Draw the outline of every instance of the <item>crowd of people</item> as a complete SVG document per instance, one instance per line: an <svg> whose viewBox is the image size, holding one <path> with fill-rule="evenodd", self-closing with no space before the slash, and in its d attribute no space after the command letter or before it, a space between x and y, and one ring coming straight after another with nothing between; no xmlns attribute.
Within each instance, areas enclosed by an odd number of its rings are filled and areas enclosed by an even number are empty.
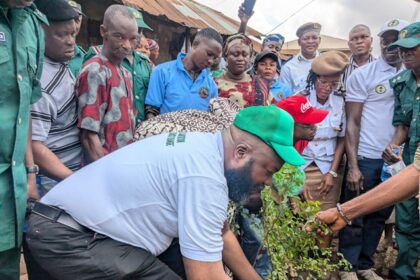
<svg viewBox="0 0 420 280"><path fill-rule="evenodd" d="M300 199L320 202L319 220L330 225L333 233L339 230L339 251L351 265L351 271L338 271L341 280L384 279L374 271L374 255L387 221L395 226L395 242L399 254L390 279L415 279L420 250L420 228L418 192L420 151L416 151L420 142L420 22L410 23L400 19L387 20L377 32L381 53L376 59L372 54L372 35L369 26L358 24L349 30L348 42L350 57L339 51L319 52L321 23L307 22L295 30L301 52L286 61L280 53L285 39L281 34L268 34L263 41L261 50L256 50L245 32L250 15L242 4L238 13L241 23L238 33L224 38L213 28L200 29L196 34L187 53L180 52L175 60L159 63L159 43L143 35L144 28L152 31L139 10L121 5L111 5L106 9L100 29L104 44L89 47L86 52L76 41L84 16L82 5L72 0L2 0L0 4L0 134L3 142L0 151L0 279L19 279L19 263L22 246L29 279L227 279L225 265L237 279L265 279L271 270L270 257L262 245L260 229L251 226L250 218L239 211L239 235L232 232L227 221L228 203L232 202L256 219L261 219L261 188L273 185L272 176L286 164L296 167L305 177ZM387 180L382 176L387 166L403 163L409 166ZM320 246L330 247L333 234L320 236ZM395 218L389 217L394 208Z"/></svg>

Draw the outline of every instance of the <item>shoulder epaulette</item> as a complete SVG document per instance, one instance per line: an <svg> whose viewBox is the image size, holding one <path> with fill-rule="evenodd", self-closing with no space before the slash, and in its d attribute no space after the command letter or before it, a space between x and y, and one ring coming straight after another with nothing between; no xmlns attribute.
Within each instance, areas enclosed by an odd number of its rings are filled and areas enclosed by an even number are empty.
<svg viewBox="0 0 420 280"><path fill-rule="evenodd" d="M44 13L41 12L35 5L36 4L32 4L32 5L26 8L27 9L31 11L37 18L40 21L44 24L49 25L48 19L47 18Z"/></svg>

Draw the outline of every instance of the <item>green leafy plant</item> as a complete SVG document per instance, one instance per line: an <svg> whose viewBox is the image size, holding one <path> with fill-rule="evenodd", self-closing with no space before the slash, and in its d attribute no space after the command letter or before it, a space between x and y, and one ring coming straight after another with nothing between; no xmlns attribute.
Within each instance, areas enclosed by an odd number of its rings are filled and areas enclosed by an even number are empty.
<svg viewBox="0 0 420 280"><path fill-rule="evenodd" d="M289 198L290 195L295 195L301 188L305 179L304 172L299 168L288 165L284 167L273 176L273 183L275 192L268 186L262 191L261 196L263 203L262 215L263 241L265 247L270 257L273 269L268 279L275 280L291 279L295 278L300 279L321 279L337 269L349 269L349 263L345 260L341 254L337 255L335 261L332 248L319 248L319 240L317 233L321 232L325 234L329 233L329 228L325 225L318 223L315 217L316 213L320 211L319 202L307 201L309 202L301 201L296 197ZM291 203L295 207L290 207ZM276 197L275 193L279 193Z"/></svg>
<svg viewBox="0 0 420 280"><path fill-rule="evenodd" d="M233 201L229 200L228 204L227 213L227 221L229 225L230 228L234 234L238 236L240 234L239 225L237 219L239 211L239 207Z"/></svg>

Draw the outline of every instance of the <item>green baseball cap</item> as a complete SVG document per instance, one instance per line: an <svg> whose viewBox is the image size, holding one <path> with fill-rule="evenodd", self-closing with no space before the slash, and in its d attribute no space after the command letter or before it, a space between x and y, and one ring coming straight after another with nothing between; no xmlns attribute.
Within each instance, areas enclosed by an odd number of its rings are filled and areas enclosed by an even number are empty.
<svg viewBox="0 0 420 280"><path fill-rule="evenodd" d="M276 152L278 156L288 163L295 166L303 165L305 161L296 150L293 145L293 141L294 121L290 114L274 105L268 106L253 106L245 108L239 111L234 120L233 124L240 129L256 136L259 138Z"/></svg>
<svg viewBox="0 0 420 280"><path fill-rule="evenodd" d="M420 43L420 22L416 22L409 25L403 29L399 32L399 39L389 46L388 49L391 50L397 47L409 48L413 48L418 46Z"/></svg>
<svg viewBox="0 0 420 280"><path fill-rule="evenodd" d="M146 24L141 13L141 12L134 8L130 7L128 7L129 11L132 13L136 20L138 28L145 28L150 30L153 31L153 30L150 26Z"/></svg>

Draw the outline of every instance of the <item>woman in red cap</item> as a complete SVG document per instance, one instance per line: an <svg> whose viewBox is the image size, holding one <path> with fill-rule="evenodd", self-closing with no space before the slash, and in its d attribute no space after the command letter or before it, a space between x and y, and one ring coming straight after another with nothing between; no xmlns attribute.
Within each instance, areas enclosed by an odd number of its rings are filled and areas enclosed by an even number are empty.
<svg viewBox="0 0 420 280"><path fill-rule="evenodd" d="M306 174L306 179L303 191L304 198L307 200L315 200L320 201L320 206L322 210L328 209L334 207L339 200L341 188L337 172L344 153L345 118L344 103L344 98L336 93L340 86L341 77L348 63L348 59L345 54L337 51L329 51L322 54L313 61L310 72L308 76L306 90L300 94L304 96L315 108L325 110L329 112L322 122L317 125L316 133L314 137L303 150L302 155L306 161L303 167ZM326 247L330 246L332 236L327 236L321 246Z"/></svg>

